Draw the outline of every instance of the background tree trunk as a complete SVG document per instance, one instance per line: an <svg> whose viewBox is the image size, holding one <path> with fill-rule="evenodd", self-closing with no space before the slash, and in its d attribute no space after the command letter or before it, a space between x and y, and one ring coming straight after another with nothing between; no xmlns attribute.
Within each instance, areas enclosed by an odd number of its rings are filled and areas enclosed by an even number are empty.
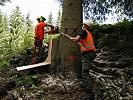
<svg viewBox="0 0 133 100"><path fill-rule="evenodd" d="M50 70L55 72L57 75L57 73L67 77L76 77L80 75L81 68L80 63L80 49L79 45L73 42L62 36L61 36L59 40L54 40L53 44L52 53L52 63L50 68L51 68ZM82 0L64 0L63 7L62 19L61 24L61 31L71 36L77 36L79 33L81 29L82 21Z"/></svg>

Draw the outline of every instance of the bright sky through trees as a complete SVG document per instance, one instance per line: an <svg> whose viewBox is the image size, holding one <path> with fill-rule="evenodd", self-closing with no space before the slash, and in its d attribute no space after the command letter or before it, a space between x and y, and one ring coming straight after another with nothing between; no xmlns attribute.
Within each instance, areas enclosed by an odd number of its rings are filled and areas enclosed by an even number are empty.
<svg viewBox="0 0 133 100"><path fill-rule="evenodd" d="M18 7L19 5L21 12L22 10L22 14L26 16L29 12L30 13L30 17L34 23L35 24L37 23L36 18L38 16L43 16L47 19L49 14L50 14L51 11L53 18L54 16L54 20L58 19L57 18L59 9L61 9L60 5L57 1L53 0L10 0L13 2L9 3L4 3L7 5L5 6L0 6L1 11L6 14L9 15L11 14L12 9L15 9L17 5Z"/></svg>

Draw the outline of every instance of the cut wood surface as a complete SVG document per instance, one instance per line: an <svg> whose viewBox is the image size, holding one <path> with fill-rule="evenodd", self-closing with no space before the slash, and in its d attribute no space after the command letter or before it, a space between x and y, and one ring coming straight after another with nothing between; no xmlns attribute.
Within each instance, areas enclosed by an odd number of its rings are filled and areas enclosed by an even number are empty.
<svg viewBox="0 0 133 100"><path fill-rule="evenodd" d="M50 40L49 44L48 55L45 61L41 63L31 65L21 66L16 68L17 71L26 70L26 69L35 68L41 66L50 65L51 63L51 56L52 44L52 40Z"/></svg>

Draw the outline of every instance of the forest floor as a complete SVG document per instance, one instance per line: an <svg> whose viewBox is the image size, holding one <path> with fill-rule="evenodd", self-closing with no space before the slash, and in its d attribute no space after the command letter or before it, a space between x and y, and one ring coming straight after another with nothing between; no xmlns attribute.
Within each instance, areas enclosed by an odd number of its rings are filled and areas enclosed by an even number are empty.
<svg viewBox="0 0 133 100"><path fill-rule="evenodd" d="M12 66L13 67L9 67L4 70L0 71L0 100L80 100L81 96L85 95L85 91L84 93L82 86L81 88L82 80L78 79L64 80L59 77L52 75L48 74L48 67L50 66L41 67L33 69L18 72L14 69L17 68ZM95 96L95 100L133 100L133 65L133 57L123 57L122 53L117 52L119 51L114 50L110 50L106 48L103 48L97 52L97 56L92 65L93 65L90 71L90 74L92 77L93 84Z"/></svg>

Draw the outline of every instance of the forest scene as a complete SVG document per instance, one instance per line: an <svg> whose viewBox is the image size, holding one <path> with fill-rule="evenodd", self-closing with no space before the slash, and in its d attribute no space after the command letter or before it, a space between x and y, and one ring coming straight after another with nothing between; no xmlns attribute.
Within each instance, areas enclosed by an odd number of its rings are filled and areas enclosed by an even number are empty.
<svg viewBox="0 0 133 100"><path fill-rule="evenodd" d="M48 34L51 29L48 27L44 27L44 33L43 48L40 54L37 58L35 57L36 52L34 48L34 42L35 26L33 21L30 17L31 14L28 13L24 16L19 6L12 10L11 14L8 16L2 12L0 8L0 100L133 100L133 0L53 0L59 3L62 9L57 12L57 18L54 18L51 12L49 10L49 15L46 23L59 28L57 34ZM74 37L78 36L81 31L84 20L90 20L93 27L90 31L93 37L94 43L96 50L96 56L94 60L90 63L88 72L91 77L92 85L93 89L94 97L93 99L84 99L82 98L88 94L84 89L84 84L82 76L82 54L80 50L81 45L76 42L71 41L70 36ZM0 6L6 6L7 1L11 4L12 0L0 0ZM50 56L50 63L44 65L44 63ZM32 63L35 58L38 59L34 64ZM110 17L112 22L113 23L108 23ZM27 68L24 69L23 65ZM33 65L33 67L28 66ZM19 70L16 68L20 68Z"/></svg>

